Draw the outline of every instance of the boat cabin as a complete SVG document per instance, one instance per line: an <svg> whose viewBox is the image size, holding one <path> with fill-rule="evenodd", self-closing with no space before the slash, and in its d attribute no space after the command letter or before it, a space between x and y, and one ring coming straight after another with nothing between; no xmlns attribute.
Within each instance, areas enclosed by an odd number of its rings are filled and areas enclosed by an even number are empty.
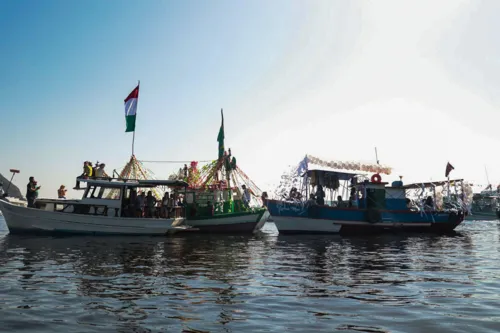
<svg viewBox="0 0 500 333"><path fill-rule="evenodd" d="M317 198L323 191L324 204L332 207L386 210L406 210L410 209L421 210L433 210L453 206L462 206L465 195L461 179L446 181L419 183L404 185L401 179L390 183L381 181L380 176L368 178L368 174L363 172L353 172L318 170L309 170L303 174L303 182L301 192L305 192L306 198L297 197L297 192L293 195L293 188L287 200L305 200L310 197L310 193L315 195L317 204ZM441 187L443 191L437 192L436 187Z"/></svg>
<svg viewBox="0 0 500 333"><path fill-rule="evenodd" d="M149 180L93 179L79 179L88 185L83 189L83 194L81 200L55 199L40 199L36 201L37 208L46 210L78 214L82 214L97 215L115 217L139 217L130 209L132 200L136 201L132 194L142 190L153 189L159 187L168 187L177 189L181 188L185 189L188 185L185 181L157 180ZM179 212L179 217L185 215L184 212ZM177 207L183 211L183 208Z"/></svg>
<svg viewBox="0 0 500 333"><path fill-rule="evenodd" d="M185 191L186 215L187 219L194 218L207 217L224 214L243 212L247 210L247 209L244 205L238 188L220 188L210 187L206 189L189 189Z"/></svg>

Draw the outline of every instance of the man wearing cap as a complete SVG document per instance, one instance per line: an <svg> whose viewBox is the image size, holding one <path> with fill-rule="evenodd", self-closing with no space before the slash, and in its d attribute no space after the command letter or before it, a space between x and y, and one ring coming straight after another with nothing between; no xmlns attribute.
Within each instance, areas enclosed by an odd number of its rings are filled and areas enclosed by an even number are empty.
<svg viewBox="0 0 500 333"><path fill-rule="evenodd" d="M33 208L35 208L35 201L38 195L38 191L40 188L40 186L37 186L37 182L35 181L34 177L30 177L27 186L26 198L28 202L28 207Z"/></svg>

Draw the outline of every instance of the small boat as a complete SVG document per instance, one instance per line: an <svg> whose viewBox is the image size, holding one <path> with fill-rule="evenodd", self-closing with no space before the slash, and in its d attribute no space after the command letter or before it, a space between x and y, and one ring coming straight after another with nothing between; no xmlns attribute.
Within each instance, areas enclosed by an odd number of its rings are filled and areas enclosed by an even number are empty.
<svg viewBox="0 0 500 333"><path fill-rule="evenodd" d="M500 195L499 190L491 190L491 186L489 186L490 189L483 190L479 193L475 193L473 197L472 203L469 216L468 214L465 220L496 220L500 219Z"/></svg>
<svg viewBox="0 0 500 333"><path fill-rule="evenodd" d="M173 218L144 218L130 216L126 208L130 190L159 187L186 187L187 183L181 181L161 180L124 180L111 178L107 180L79 179L88 186L84 188L82 199L78 200L54 199L38 199L35 203L35 208L20 206L5 200L0 200L0 208L3 212L5 221L10 233L58 233L104 235L164 235L183 231L196 230L184 224L185 218L180 216ZM111 198L106 193L111 191L115 193Z"/></svg>
<svg viewBox="0 0 500 333"><path fill-rule="evenodd" d="M224 147L224 134L223 114L221 109L222 120L218 138L219 146L219 158L198 169L198 162L192 161L189 168L187 165L177 173L171 175L170 179L177 179L185 181L189 184L185 197L187 210L186 223L202 232L213 233L256 233L260 231L269 217L269 213L262 201L262 192L258 187L238 166L230 148L226 151ZM249 196L244 200L245 195Z"/></svg>
<svg viewBox="0 0 500 333"><path fill-rule="evenodd" d="M438 208L436 204L436 199L426 195L425 205L422 201L422 194L428 189L435 193L435 187L450 184L450 181L403 185L402 181L394 181L391 186L381 180L380 173L390 174L390 169L375 165L369 165L358 163L347 163L347 171L341 162L324 162L314 157L306 156L297 169L297 176L302 177L302 191L307 199L313 188L325 188L331 195L330 206L327 202L319 204L312 198L307 201L301 199L300 190L298 195L290 194L288 198L280 200L267 200L267 207L280 234L338 233L343 234L352 234L407 231L416 232L445 232L454 230L465 218L465 210L459 205L452 205L447 202ZM411 205L412 200L408 196L407 191L416 190L420 191L415 205ZM324 167L316 169L310 167L311 160ZM365 170L370 170L374 173L372 177L368 178L369 173ZM297 184L297 180L293 180L292 184ZM349 200L342 200L349 195Z"/></svg>

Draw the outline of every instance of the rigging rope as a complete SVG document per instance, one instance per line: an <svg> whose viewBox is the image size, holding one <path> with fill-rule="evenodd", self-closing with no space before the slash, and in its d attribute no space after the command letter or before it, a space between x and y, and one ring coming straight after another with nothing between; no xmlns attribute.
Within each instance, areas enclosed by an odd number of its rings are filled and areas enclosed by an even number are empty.
<svg viewBox="0 0 500 333"><path fill-rule="evenodd" d="M145 160L138 160L139 162L144 163L181 163L190 163L194 160L186 161L163 161ZM213 162L212 160L203 160L199 161L196 162L199 162L204 163Z"/></svg>

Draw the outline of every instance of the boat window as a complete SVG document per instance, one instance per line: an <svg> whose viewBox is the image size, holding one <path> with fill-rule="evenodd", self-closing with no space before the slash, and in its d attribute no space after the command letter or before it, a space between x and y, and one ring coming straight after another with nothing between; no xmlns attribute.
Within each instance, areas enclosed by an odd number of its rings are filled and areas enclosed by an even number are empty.
<svg viewBox="0 0 500 333"><path fill-rule="evenodd" d="M116 188L109 188L101 186L90 186L86 197L94 199L120 200L120 189Z"/></svg>

